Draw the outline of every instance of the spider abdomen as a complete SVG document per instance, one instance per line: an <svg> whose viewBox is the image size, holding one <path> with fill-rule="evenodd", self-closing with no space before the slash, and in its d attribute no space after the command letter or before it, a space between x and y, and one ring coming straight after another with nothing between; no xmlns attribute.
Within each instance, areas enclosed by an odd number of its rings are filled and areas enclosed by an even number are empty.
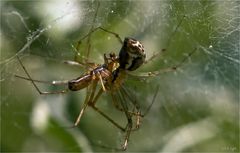
<svg viewBox="0 0 240 153"><path fill-rule="evenodd" d="M126 38L125 37L124 42L119 54L119 58L120 68L131 71L133 71L140 67L145 61L146 56L143 45L138 41L132 38Z"/></svg>

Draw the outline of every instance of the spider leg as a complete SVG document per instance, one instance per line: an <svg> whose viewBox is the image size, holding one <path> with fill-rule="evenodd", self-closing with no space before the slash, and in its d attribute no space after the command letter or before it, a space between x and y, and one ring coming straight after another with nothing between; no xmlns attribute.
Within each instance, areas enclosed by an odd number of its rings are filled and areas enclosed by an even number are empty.
<svg viewBox="0 0 240 153"><path fill-rule="evenodd" d="M139 109L137 112L138 114L136 120L136 125L134 129L131 130L134 131L135 131L139 129L141 123L141 119L147 115L153 104L154 103L159 90L159 86L158 86L156 91L154 95L151 103L147 108L143 114L142 115Z"/></svg>
<svg viewBox="0 0 240 153"><path fill-rule="evenodd" d="M38 87L35 82L46 83L47 83L46 81L34 80L32 79L30 75L27 71L25 67L22 62L18 56L16 56L21 66L28 77L28 78L23 77L16 75L15 75L16 77L31 81L31 82L36 90L37 90L39 94L43 95L52 94L60 94L68 92L68 89L63 90L59 91L50 91L52 92L41 91ZM48 82L48 84L57 85L67 84L66 83L65 81L61 82L60 80L60 82L56 81L57 82L52 81L54 82Z"/></svg>
<svg viewBox="0 0 240 153"><path fill-rule="evenodd" d="M103 92L103 90L104 89L100 88L97 94L92 102L88 103L93 109L101 115L115 126L121 130L121 131L125 131L125 128L124 128L116 122L106 114L100 110L100 109L95 106L96 103L100 96Z"/></svg>
<svg viewBox="0 0 240 153"><path fill-rule="evenodd" d="M92 108L101 115L109 121L118 128L123 131L125 131L125 129L117 123L111 118L103 112L98 108L95 105L97 101L102 94L103 92L103 88L100 88L95 97L94 96L96 92L96 88L97 84L98 81L94 80L92 84L92 87L91 88L87 90L87 95L84 102L83 106L79 114L77 119L74 124L74 127L78 125L82 116L84 112L88 105L89 106Z"/></svg>
<svg viewBox="0 0 240 153"><path fill-rule="evenodd" d="M127 123L126 132L125 138L122 148L122 150L126 150L128 145L129 140L131 131L132 131L132 119L130 115L128 115L130 114L126 115L128 120L128 125Z"/></svg>
<svg viewBox="0 0 240 153"><path fill-rule="evenodd" d="M159 91L159 84L154 95L151 103L147 108L143 114L142 117L143 115L143 117L147 115L153 104L154 103Z"/></svg>
<svg viewBox="0 0 240 153"><path fill-rule="evenodd" d="M125 96L128 97L128 98L133 105L134 106L133 109L132 113L133 112L136 114L130 114L136 116L136 124L134 129L131 130L134 131L138 129L139 129L140 125L140 121L142 117L144 117L141 113L140 107L138 103L137 104L137 99L135 94L132 95L134 95L134 99L131 99L133 98L129 95L130 91L126 88L122 86L120 92L122 92L123 95L127 95ZM135 111L136 108L136 113ZM136 92L136 89L135 90Z"/></svg>
<svg viewBox="0 0 240 153"><path fill-rule="evenodd" d="M175 35L178 29L181 25L186 16L184 15L180 21L177 25L174 30L169 37L168 42L167 40L166 48L168 48L174 35ZM149 59L144 62L144 64L146 64L162 54L162 53L166 51L168 49L162 49L161 51L153 54Z"/></svg>
<svg viewBox="0 0 240 153"><path fill-rule="evenodd" d="M148 57L148 61L147 59L143 64L144 65L148 63L154 59L159 56L164 52L167 50L165 49L163 49L159 52L157 52L153 54L149 59Z"/></svg>
<svg viewBox="0 0 240 153"><path fill-rule="evenodd" d="M119 35L119 34L116 33L108 30L104 28L103 29L100 25L99 27L92 29L89 33L84 36L77 42L77 46L76 49L78 50L80 46L82 41L87 38L93 33L99 30L103 30L102 31L110 34L116 37L121 44L123 44L123 42Z"/></svg>
<svg viewBox="0 0 240 153"><path fill-rule="evenodd" d="M134 107L135 108L138 110L140 109L140 107L138 103L137 104L136 95L135 94L131 94L135 96L134 97L133 99L131 95L130 97L131 93L131 91L130 90L126 90L128 89L123 86L121 86L120 91L121 93L122 91L122 95L126 95L126 96L130 101ZM136 89L135 90L136 92Z"/></svg>
<svg viewBox="0 0 240 153"><path fill-rule="evenodd" d="M94 24L95 24L98 12L100 6L100 2L98 2L96 10L92 23L92 25L88 33L79 40L78 39L76 47L74 47L74 50L76 53L74 58L76 62L79 59L76 57L80 55L79 52L82 41L87 38L87 47L86 58L84 59L87 63L89 60L89 56L91 48L91 44L90 43L91 39L91 35L95 32L99 30L100 30L107 33L112 35L116 37L121 44L123 44L123 42L119 35L119 34L116 33L106 29L100 26L95 28L94 29Z"/></svg>
<svg viewBox="0 0 240 153"><path fill-rule="evenodd" d="M119 35L119 34L116 33L103 28L100 26L96 28L92 28L89 32L89 33L82 37L77 43L76 47L75 49L77 53L80 50L80 48L81 44L84 39L88 38L87 41L87 49L86 58L84 58L87 63L89 59L89 57L91 47L90 40L91 34L99 30L103 31L104 32L108 33L115 36L122 45L123 43L123 42ZM75 61L77 61L77 56L75 56ZM79 54L75 54L77 55Z"/></svg>
<svg viewBox="0 0 240 153"><path fill-rule="evenodd" d="M111 123L122 131L125 131L125 128L124 128L120 125L107 115L98 108L97 107L93 105L92 107L91 105L91 107L106 119L111 122Z"/></svg>
<svg viewBox="0 0 240 153"><path fill-rule="evenodd" d="M122 107L124 110L124 112L126 116L127 120L127 124L125 129L126 133L123 145L122 146L122 150L126 150L128 145L129 140L132 129L133 124L132 121L132 116L129 112L128 114L128 107L126 103L126 100L124 95L120 95L122 96L120 98L123 100L120 100ZM119 93L122 94L122 92Z"/></svg>
<svg viewBox="0 0 240 153"><path fill-rule="evenodd" d="M88 38L87 41L87 51L86 55L87 54L85 58L84 56L84 58L87 63L89 59L90 49L91 49L90 38L91 34L95 32L100 30L107 33L112 35L116 37L120 43L121 44L123 44L123 42L119 35L119 34L116 33L108 30L100 26L96 28L90 30L89 33L82 37L77 43L76 47L75 49L77 53L80 49L81 44L84 39ZM77 57L75 55L75 61L77 61Z"/></svg>
<svg viewBox="0 0 240 153"><path fill-rule="evenodd" d="M112 100L113 104L116 109L122 112L124 112L124 109L118 105L120 104L117 103L117 101L113 93L112 92L110 93ZM140 115L141 117L141 114L139 114L136 112L132 111L128 111L129 114L136 116Z"/></svg>
<svg viewBox="0 0 240 153"><path fill-rule="evenodd" d="M134 78L139 78L137 79L141 78L154 77L164 73L175 71L181 67L182 67L182 66L188 59L190 57L197 51L197 48L193 48L195 49L189 53L188 54L188 55L184 58L176 65L169 67L164 68L158 71L145 72L137 74L128 73L129 75L130 76Z"/></svg>

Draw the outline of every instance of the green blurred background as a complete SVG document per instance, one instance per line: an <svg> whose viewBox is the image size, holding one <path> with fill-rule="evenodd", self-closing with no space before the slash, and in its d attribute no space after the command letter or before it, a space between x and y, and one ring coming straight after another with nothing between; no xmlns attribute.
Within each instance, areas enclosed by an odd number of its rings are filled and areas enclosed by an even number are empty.
<svg viewBox="0 0 240 153"><path fill-rule="evenodd" d="M73 129L67 128L73 124L79 112L85 96L85 90L61 95L40 96L30 82L16 78L14 74L25 76L24 72L16 59L16 55L19 56L33 78L41 80L69 80L80 76L85 70L77 67L63 64L63 60L73 60L76 53L74 47L79 39L88 33L91 26L101 26L119 34L121 38L132 37L141 41L145 47L147 58L164 48L168 50L157 58L140 68L136 73L155 71L178 64L188 53L197 48L195 54L191 56L177 72L164 73L158 76L141 81L128 78L126 86L131 91L131 95L137 99L143 111L149 106L154 94L158 92L155 102L150 111L142 121L141 127L137 132L132 132L127 152L239 152L239 44L240 24L239 1L205 1L201 0L187 1L101 1L96 21L92 24L98 3L94 1L77 1L73 0L59 1L1 1L1 70L1 152L82 152L113 151L99 147L100 143L113 148L119 146L123 143L124 134L117 129L90 108L86 111L79 126ZM115 37L103 32L95 32L91 38L91 46L90 61L97 63L103 63L103 54L111 52L118 54L121 46ZM104 94L98 102L99 107L122 124L126 123L124 114L114 109L108 95ZM38 84L42 91L58 90L48 85ZM84 56L86 52L86 42L83 42L80 54ZM181 19L183 24L174 32ZM156 91L157 86L161 87Z"/></svg>

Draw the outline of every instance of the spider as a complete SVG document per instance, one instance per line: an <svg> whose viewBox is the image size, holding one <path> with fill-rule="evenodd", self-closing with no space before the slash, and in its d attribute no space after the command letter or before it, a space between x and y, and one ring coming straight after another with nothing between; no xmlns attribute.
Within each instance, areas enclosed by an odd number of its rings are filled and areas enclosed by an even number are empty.
<svg viewBox="0 0 240 153"><path fill-rule="evenodd" d="M108 30L102 27L93 28L93 26L87 35L83 36L78 42L77 49L84 39L90 39L91 34L95 32L100 30L107 33L115 36L118 40L122 46L118 55L114 53L104 54L104 64L98 64L89 62L88 59L84 62L74 61L65 61L66 64L74 65L83 66L87 67L87 71L84 74L77 78L69 81L44 81L33 79L18 56L17 58L27 77L16 75L15 76L19 78L27 80L31 82L40 95L59 94L66 93L70 91L76 91L81 90L86 88L87 91L83 105L77 118L73 126L74 127L78 126L83 115L87 107L91 107L92 108L119 129L125 133L125 138L120 150L126 150L127 148L131 132L138 129L140 126L140 121L148 112L156 98L158 92L158 88L154 95L151 103L144 113L141 113L140 108L136 100L130 96L127 90L124 85L125 79L126 81L128 75L136 77L151 77L159 75L161 72L174 71L182 65L187 59L187 57L182 60L179 64L159 71L149 72L139 75L135 75L131 74L131 72L146 64L153 59L158 56L161 52L165 51L165 49L146 60L146 54L143 46L141 42L133 38L127 37L123 41L120 36L116 33ZM104 112L99 109L96 104L99 99L104 92L107 92L111 97L113 103L116 109L124 113L127 119L127 123L125 127L121 125ZM46 83L52 85L67 85L69 88L59 91L52 91L48 92L39 90L37 83ZM195 50L189 53L188 57L192 55ZM174 31L174 33L181 23L181 21ZM133 122L133 117L135 117L137 121ZM95 20L98 9L97 9L94 20ZM129 107L130 103L132 107Z"/></svg>
<svg viewBox="0 0 240 153"><path fill-rule="evenodd" d="M91 107L123 132L126 132L124 143L121 148L121 150L126 150L130 136L130 132L139 128L140 122L140 118L144 117L146 112L142 114L138 105L134 99L130 98L130 102L131 102L134 110L130 111L126 102L126 101L116 99L116 91L117 93L120 89L120 93L125 100L124 96L130 97L127 90L125 89L123 85L127 75L128 75L128 71L133 71L140 67L145 61L146 56L143 45L138 41L132 38L124 38L123 45L118 56L111 52L109 55L104 54L104 64L84 63L90 67L88 71L83 75L75 79L68 81L55 81L49 82L32 79L30 75L18 56L17 58L21 66L28 77L24 77L16 75L15 76L19 78L31 81L36 90L42 95L53 94L65 93L69 91L77 91L82 89L87 88L87 92L84 103L79 115L74 124L74 128L78 125L83 114L87 106ZM104 91L109 91L114 105L117 109L125 113L128 122L125 128L120 125L98 108L96 107L96 103L99 98ZM68 85L68 89L63 90L59 91L44 92L39 89L35 82L44 83L48 83L52 85ZM132 118L134 115L137 119L135 128L133 128L133 123ZM74 61L67 61L68 64L77 64L82 65ZM97 86L100 81L101 88L97 91ZM156 96L157 92L156 92L152 101L153 103Z"/></svg>

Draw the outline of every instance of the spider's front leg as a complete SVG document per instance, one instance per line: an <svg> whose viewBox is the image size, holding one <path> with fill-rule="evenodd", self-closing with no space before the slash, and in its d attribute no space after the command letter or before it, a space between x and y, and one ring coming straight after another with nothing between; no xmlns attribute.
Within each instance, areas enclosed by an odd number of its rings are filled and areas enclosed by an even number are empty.
<svg viewBox="0 0 240 153"><path fill-rule="evenodd" d="M100 26L95 28L94 28L89 31L89 33L88 33L79 40L78 39L76 47L74 47L74 50L76 53L74 60L74 61L78 61L77 58L77 56L81 56L81 60L82 59L86 62L88 63L89 59L88 59L90 52L91 46L90 42L90 38L92 34L98 31L102 31L109 34L114 36L118 40L120 44L123 44L123 42L120 36L118 36L120 35L112 31L106 29ZM82 56L79 54L80 48L81 45L83 40L85 40L85 39L89 40L87 42L87 51L86 55L87 53L86 57Z"/></svg>
<svg viewBox="0 0 240 153"><path fill-rule="evenodd" d="M176 71L181 67L182 67L185 62L186 64L186 62L197 50L197 48L194 48L191 52L186 55L188 56L186 56L177 64L173 66L164 68L160 70L147 72L140 73L138 74L128 73L128 75L134 78L141 78L154 77L164 73ZM148 59L147 63L149 61Z"/></svg>

